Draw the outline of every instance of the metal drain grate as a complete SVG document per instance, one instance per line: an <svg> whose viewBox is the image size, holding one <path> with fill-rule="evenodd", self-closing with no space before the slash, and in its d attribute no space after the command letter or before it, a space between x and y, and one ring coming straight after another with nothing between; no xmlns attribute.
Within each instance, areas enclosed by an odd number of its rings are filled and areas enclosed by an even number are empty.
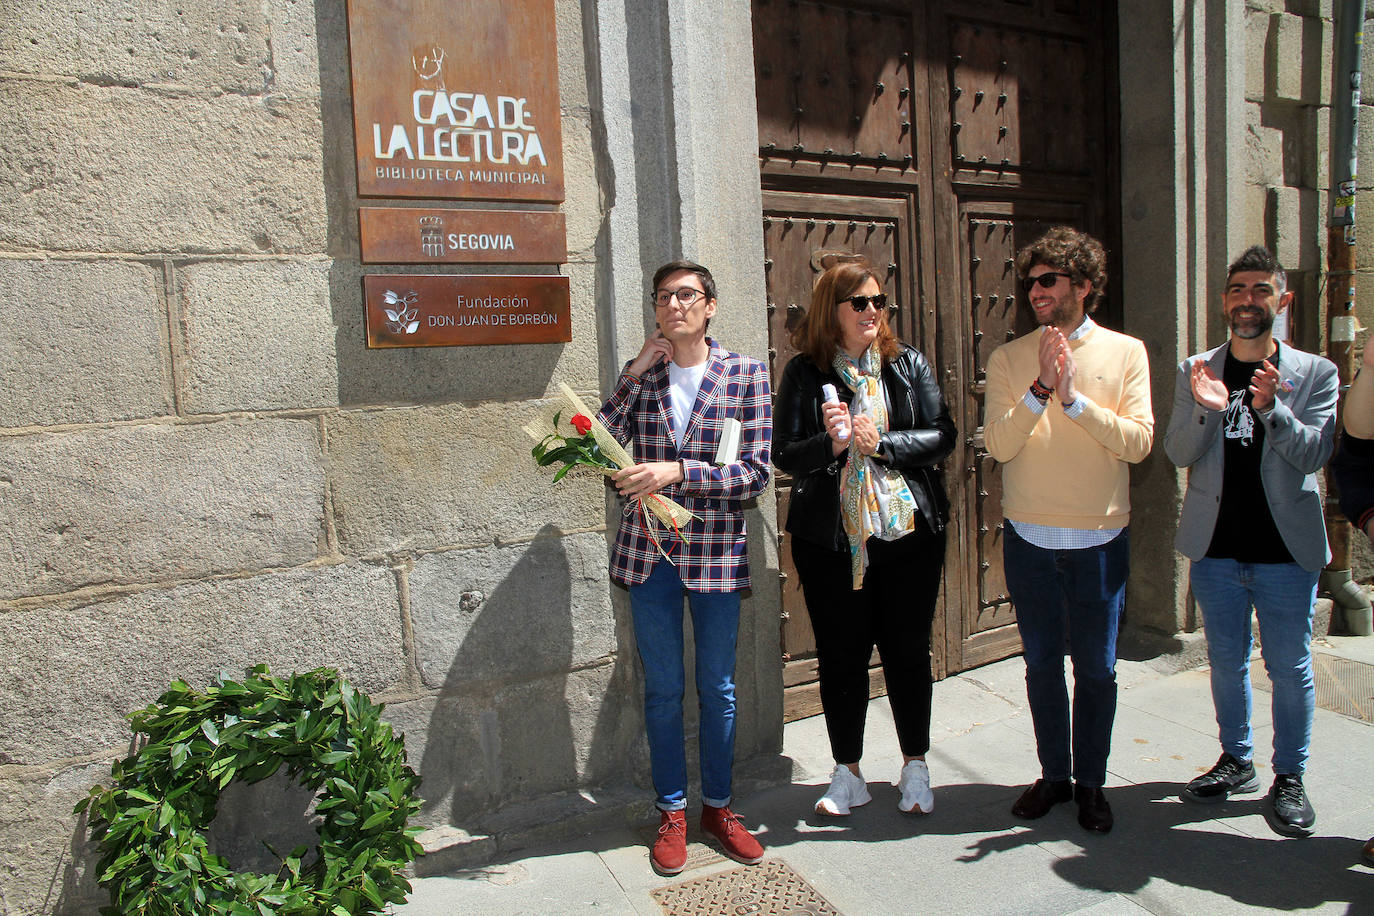
<svg viewBox="0 0 1374 916"><path fill-rule="evenodd" d="M767 860L757 866L747 866L698 878L657 889L650 894L668 916L804 916L840 916L839 912L782 860Z"/></svg>
<svg viewBox="0 0 1374 916"><path fill-rule="evenodd" d="M1368 722L1374 722L1374 665L1341 657L1313 652L1313 662L1316 706ZM1272 687L1267 676L1262 659L1257 658L1251 662L1251 677L1254 688L1272 692Z"/></svg>

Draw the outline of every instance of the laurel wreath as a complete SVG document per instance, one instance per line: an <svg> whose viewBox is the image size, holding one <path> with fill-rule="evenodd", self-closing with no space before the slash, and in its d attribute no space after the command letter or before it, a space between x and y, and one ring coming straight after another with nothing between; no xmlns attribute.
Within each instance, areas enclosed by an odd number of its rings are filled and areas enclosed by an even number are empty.
<svg viewBox="0 0 1374 916"><path fill-rule="evenodd" d="M249 669L243 681L222 680L202 692L175 680L156 703L130 715L135 732L148 736L142 749L112 766L113 786L95 786L75 808L88 813L92 839L99 843L98 881L109 890L112 905L101 910L107 914L223 914L229 916L355 916L378 913L388 903L404 903L411 886L399 872L422 851L406 821L421 807L415 792L420 779L405 762L404 744L380 718L381 708L331 669L323 668L281 679L262 665ZM236 779L252 784L273 775L282 766L305 787L316 791L319 842L308 865L309 847L299 846L284 857L267 846L282 863L275 874L237 873L207 848L205 830L214 819L219 792Z"/></svg>

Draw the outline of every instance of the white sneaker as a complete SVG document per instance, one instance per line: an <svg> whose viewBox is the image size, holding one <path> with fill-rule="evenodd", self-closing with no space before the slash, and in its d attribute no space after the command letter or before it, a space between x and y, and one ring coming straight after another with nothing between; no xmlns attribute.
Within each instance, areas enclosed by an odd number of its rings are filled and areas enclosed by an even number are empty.
<svg viewBox="0 0 1374 916"><path fill-rule="evenodd" d="M815 811L820 814L835 816L844 816L851 814L851 808L863 806L871 801L871 796L862 776L857 776L845 765L837 764L832 772L830 785L827 791L818 801L815 806Z"/></svg>
<svg viewBox="0 0 1374 916"><path fill-rule="evenodd" d="M932 813L934 806L934 797L930 785L929 771L925 761L917 759L909 762L903 767L897 786L901 794L898 806L899 810L905 813L918 812L924 814Z"/></svg>

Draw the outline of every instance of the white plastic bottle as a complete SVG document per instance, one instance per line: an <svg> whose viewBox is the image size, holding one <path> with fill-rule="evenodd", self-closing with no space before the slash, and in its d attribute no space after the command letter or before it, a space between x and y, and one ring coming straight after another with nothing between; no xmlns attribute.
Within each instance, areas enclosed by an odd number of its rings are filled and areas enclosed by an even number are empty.
<svg viewBox="0 0 1374 916"><path fill-rule="evenodd" d="M834 385L826 382L822 387L822 392L825 404L840 404L837 391ZM842 422L838 427L838 439L841 441L847 441L850 435L848 423Z"/></svg>

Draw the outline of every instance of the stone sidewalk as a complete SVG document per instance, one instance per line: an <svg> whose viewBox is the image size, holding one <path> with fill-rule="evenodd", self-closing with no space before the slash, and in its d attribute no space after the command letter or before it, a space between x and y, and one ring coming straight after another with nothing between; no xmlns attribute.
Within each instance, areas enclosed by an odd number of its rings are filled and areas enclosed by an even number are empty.
<svg viewBox="0 0 1374 916"><path fill-rule="evenodd" d="M1177 796L1182 783L1210 767L1218 755L1206 669L1168 672L1157 662L1120 662L1120 695L1107 788L1117 825L1109 836L1090 835L1077 826L1073 804L1061 805L1040 822L1020 823L1008 813L1013 800L1038 770L1019 657L946 679L936 685L931 763L937 810L927 817L904 815L896 810L899 756L886 701L871 703L864 770L874 801L847 818L822 818L811 811L832 766L820 716L786 726L783 751L792 764L792 782L741 797L735 806L767 848L768 859L785 863L841 914L960 913L1226 914L1271 910L1374 914L1374 870L1358 865L1361 846L1374 831L1374 725L1319 707L1306 785L1317 812L1317 834L1305 840L1286 839L1272 833L1262 815L1262 793L1210 807L1184 803ZM657 878L648 865L647 847L657 825L647 803L642 827L604 831L447 876L418 879L401 915L594 913L660 915L666 911L650 896L657 889L740 868L702 843L692 815L688 868L674 879ZM1326 658L1346 659L1345 668L1374 676L1374 639L1323 638L1313 647ZM1256 690L1256 761L1265 789L1270 781L1269 694ZM785 912L778 906L753 909L743 896L741 913ZM1369 709L1368 676L1356 686Z"/></svg>

